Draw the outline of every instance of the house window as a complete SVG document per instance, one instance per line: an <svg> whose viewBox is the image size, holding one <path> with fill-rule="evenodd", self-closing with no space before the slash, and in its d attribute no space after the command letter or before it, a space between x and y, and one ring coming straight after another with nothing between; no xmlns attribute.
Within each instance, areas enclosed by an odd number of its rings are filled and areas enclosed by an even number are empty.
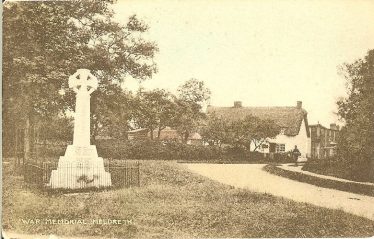
<svg viewBox="0 0 374 239"><path fill-rule="evenodd" d="M285 144L276 144L276 152L279 153L284 153L285 151Z"/></svg>

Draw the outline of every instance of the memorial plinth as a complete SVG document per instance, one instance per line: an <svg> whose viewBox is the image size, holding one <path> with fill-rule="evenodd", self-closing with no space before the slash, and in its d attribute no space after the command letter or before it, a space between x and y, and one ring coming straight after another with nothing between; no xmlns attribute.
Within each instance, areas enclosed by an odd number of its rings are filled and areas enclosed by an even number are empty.
<svg viewBox="0 0 374 239"><path fill-rule="evenodd" d="M96 145L90 145L90 94L97 89L98 83L96 77L91 74L89 70L83 69L79 69L76 73L69 78L69 87L73 89L76 94L76 103L74 121L74 130L73 145L69 145L66 150L65 155L60 157L57 169L52 171L50 181L48 186L52 188L56 188L73 189L93 187L107 187L111 186L111 174L105 171L103 159L97 155Z"/></svg>

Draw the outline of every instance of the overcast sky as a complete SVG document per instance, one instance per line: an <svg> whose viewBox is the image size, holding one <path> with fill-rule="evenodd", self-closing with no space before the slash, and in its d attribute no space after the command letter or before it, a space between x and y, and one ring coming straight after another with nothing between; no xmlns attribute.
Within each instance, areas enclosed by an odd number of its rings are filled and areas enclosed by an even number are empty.
<svg viewBox="0 0 374 239"><path fill-rule="evenodd" d="M369 49L374 48L374 1L331 1L289 1L285 0L269 1L258 0L216 1L153 1L139 1L119 0L115 6L116 18L125 23L129 15L136 14L150 26L150 30L146 37L156 42L160 50L155 59L160 71L152 79L142 83L146 89L164 88L174 92L179 85L191 78L203 80L212 91L211 104L218 106L231 106L235 100L243 101L243 106L295 106L297 100L301 100L308 113L309 122L313 124L319 122L327 126L332 122L337 122L335 101L345 94L345 81L338 73L337 67L345 62L351 62L364 56ZM134 79L128 79L124 85L129 89L136 89L140 86Z"/></svg>

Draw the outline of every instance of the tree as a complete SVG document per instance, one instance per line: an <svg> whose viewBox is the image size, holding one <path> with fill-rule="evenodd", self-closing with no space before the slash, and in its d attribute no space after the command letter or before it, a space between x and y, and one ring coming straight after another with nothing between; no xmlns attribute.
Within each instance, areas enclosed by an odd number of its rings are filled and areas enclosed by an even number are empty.
<svg viewBox="0 0 374 239"><path fill-rule="evenodd" d="M71 117L63 116L48 118L43 118L37 121L38 122L34 125L39 129L35 132L37 137L38 138L34 139L44 143L49 142L55 143L68 142L73 140L73 120Z"/></svg>
<svg viewBox="0 0 374 239"><path fill-rule="evenodd" d="M251 115L247 115L244 119L232 121L230 124L230 128L229 133L228 142L235 147L243 147L250 151L251 142L252 142L254 135L254 131L260 119Z"/></svg>
<svg viewBox="0 0 374 239"><path fill-rule="evenodd" d="M95 97L92 98L91 105L93 106L91 110L91 142L94 143L96 136L100 135L109 136L118 139L122 139L127 138L127 132L130 127L129 122L132 116L133 110L132 105L133 97L131 93L127 92L117 85L112 84L105 87L100 86L98 91L93 93Z"/></svg>
<svg viewBox="0 0 374 239"><path fill-rule="evenodd" d="M135 16L130 17L127 25L121 25L113 20L113 11L109 8L110 1L48 1L41 2L8 2L4 3L3 28L3 117L4 138L10 138L17 127L25 128L25 158L29 158L29 150L31 141L30 130L35 123L36 118L57 115L62 111L74 109L74 95L67 85L68 76L80 68L90 69L98 78L100 87L93 97L99 97L103 95L99 92L114 84L120 84L127 75L137 79L144 80L152 77L152 74L156 72L156 67L153 58L158 49L155 43L144 40L141 34L148 30L148 26ZM64 90L66 94L58 94L60 88Z"/></svg>
<svg viewBox="0 0 374 239"><path fill-rule="evenodd" d="M350 167L355 168L362 168L355 173L365 173L362 171L370 168L369 165L374 159L374 73L374 50L370 50L365 57L350 64L348 63L343 64L340 69L347 83L348 96L345 98L338 101L338 115L344 120L346 124L342 129L338 146L338 153L342 159L349 162Z"/></svg>
<svg viewBox="0 0 374 239"><path fill-rule="evenodd" d="M273 138L274 138L279 134L281 129L274 121L267 119L258 119L260 120L256 120L256 123L254 128L252 132L252 140L253 144L255 147L253 151L257 151L262 144L267 140Z"/></svg>
<svg viewBox="0 0 374 239"><path fill-rule="evenodd" d="M270 138L276 137L280 133L280 128L274 121L266 119L261 119L257 117L250 115L247 116L243 119L235 120L229 123L221 118L211 115L209 118L207 127L204 130L204 137L213 142L225 143L229 144L235 147L243 147L249 151L251 150L251 143L256 147L252 151L256 151L260 146Z"/></svg>
<svg viewBox="0 0 374 239"><path fill-rule="evenodd" d="M138 127L142 128L146 128L150 130L150 135L152 140L154 138L153 131L157 128L157 138L159 139L162 130L171 125L174 119L176 112L176 106L173 100L173 95L165 90L156 89L149 91L139 91L135 99L134 113L134 117L135 123Z"/></svg>
<svg viewBox="0 0 374 239"><path fill-rule="evenodd" d="M210 145L217 145L221 148L222 144L228 142L228 136L230 128L228 127L230 126L227 122L227 121L221 118L216 116L215 114L212 114L207 116L207 121L206 126L202 128L202 138Z"/></svg>
<svg viewBox="0 0 374 239"><path fill-rule="evenodd" d="M196 129L202 124L202 120L205 118L205 114L202 112L202 108L205 103L210 99L211 92L205 85L203 81L199 81L195 79L190 79L182 85L178 87L178 92L176 100L175 98L176 108L176 116L173 125L182 136L182 140L186 143L191 132Z"/></svg>
<svg viewBox="0 0 374 239"><path fill-rule="evenodd" d="M179 99L184 101L193 102L201 105L201 104L205 103L210 99L211 91L205 86L204 82L193 78L189 79L191 80L186 81L183 85L179 86L177 90Z"/></svg>

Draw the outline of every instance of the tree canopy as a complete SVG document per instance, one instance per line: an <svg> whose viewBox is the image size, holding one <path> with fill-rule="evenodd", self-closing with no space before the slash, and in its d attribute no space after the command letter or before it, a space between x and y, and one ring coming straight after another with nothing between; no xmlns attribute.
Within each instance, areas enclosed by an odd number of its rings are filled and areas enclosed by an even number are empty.
<svg viewBox="0 0 374 239"><path fill-rule="evenodd" d="M120 84L126 76L141 80L150 79L157 69L153 58L158 49L155 43L145 40L141 35L150 28L135 16L131 16L126 24L121 24L113 20L113 12L109 6L112 1L40 1L38 2L8 2L4 3L3 18L3 125L6 125L4 135L11 137L15 127L22 127L26 129L25 139L26 147L29 142L29 129L34 125L36 117L55 117L59 114L74 109L74 95L68 87L67 82L68 77L78 69L83 68L90 69L99 80L99 88L91 97L101 97L107 93L103 93L114 84ZM108 102L116 104L121 97L115 98ZM62 88L65 94L59 94ZM96 112L104 108L100 106Z"/></svg>
<svg viewBox="0 0 374 239"><path fill-rule="evenodd" d="M202 137L203 135L204 140L211 144L220 145L225 144L230 145L234 147L243 147L249 150L257 151L261 145L265 142L270 138L276 137L280 132L280 127L276 123L271 120L265 119L261 119L257 117L250 115L247 116L243 119L237 120L230 122L224 119L218 117L213 114L208 116L207 125L203 130ZM253 149L251 149L251 145L255 145Z"/></svg>
<svg viewBox="0 0 374 239"><path fill-rule="evenodd" d="M153 132L157 128L157 136L159 139L161 131L167 127L172 125L176 112L176 106L173 100L173 95L169 92L159 89L155 89L148 91L139 90L134 100L133 111L133 118L136 126L140 128L146 128L150 130L151 140L154 137Z"/></svg>
<svg viewBox="0 0 374 239"><path fill-rule="evenodd" d="M178 87L178 93L175 101L176 103L176 116L174 120L174 126L182 136L183 141L187 142L189 136L192 132L197 130L202 124L202 120L205 120L205 115L202 111L203 106L209 101L211 93L209 89L205 86L204 82L193 78Z"/></svg>
<svg viewBox="0 0 374 239"><path fill-rule="evenodd" d="M346 63L341 66L342 73L347 83L348 96L338 102L339 115L346 123L341 132L338 148L338 152L342 159L347 160L352 163L351 166L354 167L360 165L367 168L367 164L374 160L374 74L374 50L370 50L365 57L352 63Z"/></svg>

